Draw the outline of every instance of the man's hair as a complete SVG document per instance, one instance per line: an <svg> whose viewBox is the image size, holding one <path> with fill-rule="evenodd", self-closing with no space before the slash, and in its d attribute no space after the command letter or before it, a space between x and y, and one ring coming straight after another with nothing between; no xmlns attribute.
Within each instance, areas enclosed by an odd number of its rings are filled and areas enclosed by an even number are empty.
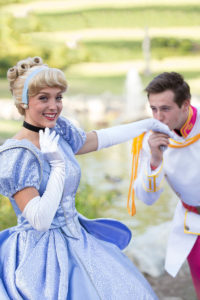
<svg viewBox="0 0 200 300"><path fill-rule="evenodd" d="M171 90L174 94L174 102L180 107L181 107L184 101L188 99L190 100L191 98L190 89L189 85L185 82L183 77L181 74L174 72L163 72L154 78L148 85L145 89L145 90L149 99L150 94L156 94L161 93L167 90Z"/></svg>

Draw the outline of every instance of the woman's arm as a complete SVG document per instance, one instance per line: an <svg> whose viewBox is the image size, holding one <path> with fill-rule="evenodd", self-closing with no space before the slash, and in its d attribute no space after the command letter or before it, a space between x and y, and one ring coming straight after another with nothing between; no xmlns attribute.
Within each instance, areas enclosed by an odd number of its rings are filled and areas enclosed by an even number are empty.
<svg viewBox="0 0 200 300"><path fill-rule="evenodd" d="M40 144L41 150L44 156L48 160L51 167L51 170L48 182L47 183L46 189L42 196L40 196L37 190L32 187L28 187L18 192L13 196L18 206L22 212L22 216L28 220L32 227L39 231L47 231L51 224L59 205L62 195L64 186L65 178L65 165L64 160L62 156L59 152L57 144L59 136L55 136L55 131L50 134L49 128L46 128L44 133L40 131Z"/></svg>
<svg viewBox="0 0 200 300"><path fill-rule="evenodd" d="M38 196L39 196L39 194L36 188L32 187L28 187L21 190L14 195L14 198L17 205L21 211L22 212L30 200Z"/></svg>
<svg viewBox="0 0 200 300"><path fill-rule="evenodd" d="M86 134L86 141L83 146L76 154L85 154L91 152L96 151L98 147L98 139L96 131L92 131L87 133Z"/></svg>
<svg viewBox="0 0 200 300"><path fill-rule="evenodd" d="M127 124L125 124L109 128L93 131L86 134L86 141L83 146L76 154L83 154L105 148L128 141L129 140L138 136L144 132L151 130L153 131L160 132L167 134L169 137L173 137L172 134L167 125L164 124L155 119L151 118Z"/></svg>

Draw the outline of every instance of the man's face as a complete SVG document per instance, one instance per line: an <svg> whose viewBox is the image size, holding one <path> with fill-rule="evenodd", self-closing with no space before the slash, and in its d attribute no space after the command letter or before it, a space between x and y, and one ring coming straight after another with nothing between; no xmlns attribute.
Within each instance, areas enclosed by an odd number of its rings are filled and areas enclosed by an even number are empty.
<svg viewBox="0 0 200 300"><path fill-rule="evenodd" d="M166 90L166 91L160 93L154 94L150 94L149 97L149 102L153 115L154 118L162 122L167 125L171 129L169 130L179 129L183 126L187 119L190 102L189 100L185 100L181 107L178 106L174 101L174 92L170 90Z"/></svg>

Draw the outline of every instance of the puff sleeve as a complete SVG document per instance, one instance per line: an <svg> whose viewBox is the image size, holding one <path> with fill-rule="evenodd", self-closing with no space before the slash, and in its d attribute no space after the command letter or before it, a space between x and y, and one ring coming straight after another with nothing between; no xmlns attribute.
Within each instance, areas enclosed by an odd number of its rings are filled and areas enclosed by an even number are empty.
<svg viewBox="0 0 200 300"><path fill-rule="evenodd" d="M86 135L84 131L80 128L75 127L71 122L63 117L59 117L58 121L57 119L57 124L55 128L56 132L66 141L68 142L72 149L75 154L81 149L84 144L86 140Z"/></svg>
<svg viewBox="0 0 200 300"><path fill-rule="evenodd" d="M1 149L0 154L0 194L5 196L10 197L19 191L27 187L34 187L39 190L40 183L42 176L42 172L40 163L38 157L33 152L25 148L17 147L13 148L4 150Z"/></svg>

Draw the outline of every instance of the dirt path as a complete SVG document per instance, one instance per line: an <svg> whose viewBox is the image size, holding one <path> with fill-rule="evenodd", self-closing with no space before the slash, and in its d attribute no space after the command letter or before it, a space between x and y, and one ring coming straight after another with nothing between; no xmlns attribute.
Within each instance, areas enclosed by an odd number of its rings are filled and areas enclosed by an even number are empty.
<svg viewBox="0 0 200 300"><path fill-rule="evenodd" d="M166 273L161 276L158 278L153 278L147 275L145 276L150 283L157 295L159 299L160 300L197 300L192 282L190 274L190 272L186 263L179 273L176 278L172 278L171 276Z"/></svg>

